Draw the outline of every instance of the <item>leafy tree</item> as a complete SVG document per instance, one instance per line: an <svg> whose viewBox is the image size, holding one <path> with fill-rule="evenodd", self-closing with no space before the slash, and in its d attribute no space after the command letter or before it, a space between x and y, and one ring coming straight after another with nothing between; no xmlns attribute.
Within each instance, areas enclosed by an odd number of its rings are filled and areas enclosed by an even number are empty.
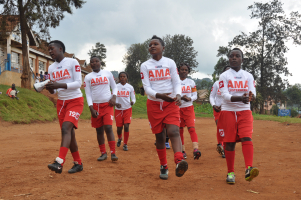
<svg viewBox="0 0 301 200"><path fill-rule="evenodd" d="M129 82L134 88L137 93L140 92L141 79L140 72L140 66L143 62L147 61L150 57L148 50L148 42L144 42L146 43L141 43L133 44L129 47L125 56L124 57L122 62L126 65L125 71L129 74Z"/></svg>
<svg viewBox="0 0 301 200"><path fill-rule="evenodd" d="M194 73L195 71L194 69L198 67L198 62L196 61L196 57L198 53L194 48L192 45L193 45L193 40L188 36L183 35L179 34L177 34L173 36L167 35L162 38L165 43L165 49L163 55L174 60L177 66L180 66L181 63L185 63L190 66L192 70L190 74Z"/></svg>
<svg viewBox="0 0 301 200"><path fill-rule="evenodd" d="M1 15L5 17L1 17L1 32L10 32L10 30L6 30L6 24L7 22L5 18L11 16L18 16L18 20L20 23L22 42L23 68L23 72L21 78L21 87L31 89L31 79L28 55L27 34L32 26L35 29L37 36L42 39L49 40L50 38L49 29L50 27L54 28L59 26L60 22L64 17L65 12L72 14L72 7L75 7L76 9L81 8L85 1L81 0L53 0L49 1L41 0L6 0L1 8Z"/></svg>
<svg viewBox="0 0 301 200"><path fill-rule="evenodd" d="M101 69L103 69L106 65L104 60L106 57L106 53L107 51L104 44L100 44L100 42L97 42L94 49L93 45L91 50L89 50L88 54L90 57L95 56L99 58L101 62Z"/></svg>
<svg viewBox="0 0 301 200"><path fill-rule="evenodd" d="M277 0L273 0L267 3L262 3L256 2L247 9L251 10L251 19L259 19L258 29L248 34L243 32L232 40L227 47L220 47L218 56L227 56L230 49L234 47L241 47L244 52L244 61L242 67L253 75L257 83L257 89L264 99L271 98L275 100L275 102L284 101L285 98L282 91L288 86L288 82L286 79L282 79L280 75L291 76L287 67L287 61L285 54L289 50L285 43L290 39L295 44L301 45L301 39L300 34L301 28L300 23L301 15L297 12L291 12L288 18L282 8L283 4ZM260 104L260 112L263 113L263 103Z"/></svg>
<svg viewBox="0 0 301 200"><path fill-rule="evenodd" d="M292 107L297 106L299 111L299 107L301 107L301 84L296 84L292 86L287 89L284 93L284 94L287 98L288 102L287 100L287 105Z"/></svg>

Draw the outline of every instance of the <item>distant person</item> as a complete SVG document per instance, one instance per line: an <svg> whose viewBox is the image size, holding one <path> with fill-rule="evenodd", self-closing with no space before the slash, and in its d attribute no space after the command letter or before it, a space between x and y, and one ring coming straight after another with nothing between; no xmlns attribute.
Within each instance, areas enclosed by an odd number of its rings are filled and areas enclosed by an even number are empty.
<svg viewBox="0 0 301 200"><path fill-rule="evenodd" d="M189 132L192 143L193 149L193 155L194 159L199 159L201 156L201 152L199 151L198 138L197 134L195 130L195 115L193 103L197 98L197 92L195 83L192 79L188 79L187 77L190 72L190 67L186 64L182 64L179 68L179 76L181 81L182 93L181 97L182 103L180 107L180 135L182 142L182 150L184 158L186 159L187 157L185 150L184 141L184 127L187 126L188 132Z"/></svg>
<svg viewBox="0 0 301 200"><path fill-rule="evenodd" d="M235 182L234 164L235 156L235 147L237 141L241 141L243 154L245 162L245 181L251 181L258 176L259 172L258 168L253 167L253 144L252 140L253 126L253 118L249 103L250 101L255 99L256 90L253 76L248 72L240 68L243 61L243 53L239 48L235 48L230 51L229 58L230 69L221 74L219 81L219 88L223 98L223 102L221 108L221 112L218 123L219 133L223 138L223 142L225 143L225 153L228 171L226 182L229 184L234 184Z"/></svg>
<svg viewBox="0 0 301 200"><path fill-rule="evenodd" d="M223 99L219 87L219 81L217 81L213 84L212 89L210 95L210 102L213 108L214 118L216 125L218 125L218 122L221 111L221 106ZM217 143L218 141L217 147L216 149L219 154L222 155L222 158L225 158L224 148L223 139L220 135L217 127ZM225 68L224 66L223 72L224 72L229 69L231 69L231 67L230 66L226 66Z"/></svg>
<svg viewBox="0 0 301 200"><path fill-rule="evenodd" d="M78 147L75 135L75 131L78 127L78 121L81 114L83 110L84 104L84 100L80 88L82 83L82 79L80 65L76 59L68 58L64 57L65 49L65 45L61 41L55 40L49 43L48 48L49 53L55 61L52 65L49 66L49 71L51 82L46 85L46 89L53 95L56 91L58 95L57 106L57 113L61 130L61 143L57 158L55 159L54 163L48 165L48 168L56 173L61 173L63 168L68 151L70 149L74 162L73 167L67 173L74 173L79 172L83 170L83 166L82 161L79 154Z"/></svg>
<svg viewBox="0 0 301 200"><path fill-rule="evenodd" d="M17 93L15 86L15 84L12 84L12 87L7 90L6 95L9 96L9 97L14 99L15 97L18 101L18 97L16 97Z"/></svg>
<svg viewBox="0 0 301 200"><path fill-rule="evenodd" d="M45 71L44 80L48 80L50 77L50 76L47 71L46 73Z"/></svg>
<svg viewBox="0 0 301 200"><path fill-rule="evenodd" d="M36 73L36 78L35 76L36 80L35 78L35 83L39 83L40 81L40 77L38 73Z"/></svg>
<svg viewBox="0 0 301 200"><path fill-rule="evenodd" d="M40 71L40 82L44 81L44 78L43 73L44 72Z"/></svg>
<svg viewBox="0 0 301 200"><path fill-rule="evenodd" d="M85 89L87 102L90 109L91 115L91 123L93 128L96 128L97 138L101 155L97 160L99 161L103 161L107 159L107 154L105 144L104 132L106 132L107 138L109 144L111 155L111 160L117 162L118 158L115 153L115 139L112 127L114 116L114 107L116 102L117 90L116 84L113 76L111 72L106 70L100 70L100 59L94 55L90 60L91 67L93 71L85 77L84 85Z"/></svg>
<svg viewBox="0 0 301 200"><path fill-rule="evenodd" d="M115 110L115 120L116 122L118 139L117 146L118 148L121 144L122 138L122 130L124 126L124 142L123 149L124 151L128 151L128 145L127 147L129 136L129 126L131 122L132 116L132 108L131 106L135 104L136 100L135 96L135 92L133 86L127 83L128 81L128 74L125 72L120 72L118 78L119 82L117 85L117 94Z"/></svg>
<svg viewBox="0 0 301 200"><path fill-rule="evenodd" d="M140 68L141 78L145 92L148 98L147 103L147 111L150 127L156 139L156 148L159 160L160 160L160 173L159 177L162 179L168 179L168 170L166 154L166 148L165 144L166 140L166 135L163 130L166 126L166 131L171 141L174 154L174 161L176 165L176 176L181 177L188 169L188 164L184 159L182 152L181 138L179 132L180 121L179 120L180 116L181 94L181 82L179 78L177 68L175 62L171 59L162 56L165 46L164 41L160 38L154 35L149 42L149 53L151 54L152 58L143 63Z"/></svg>

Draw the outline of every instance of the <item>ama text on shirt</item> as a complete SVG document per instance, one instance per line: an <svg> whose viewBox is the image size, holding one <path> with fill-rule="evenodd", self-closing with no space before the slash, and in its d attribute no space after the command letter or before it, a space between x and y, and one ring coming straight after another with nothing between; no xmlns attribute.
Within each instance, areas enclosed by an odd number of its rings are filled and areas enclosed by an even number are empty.
<svg viewBox="0 0 301 200"><path fill-rule="evenodd" d="M169 68L161 66L155 66L155 69L150 69L149 72L149 80L152 81L166 80L171 79L170 71Z"/></svg>

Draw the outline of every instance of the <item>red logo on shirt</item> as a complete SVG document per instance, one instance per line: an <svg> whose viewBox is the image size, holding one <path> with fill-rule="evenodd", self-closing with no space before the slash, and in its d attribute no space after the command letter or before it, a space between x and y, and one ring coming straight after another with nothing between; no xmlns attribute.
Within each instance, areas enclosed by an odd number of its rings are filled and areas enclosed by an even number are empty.
<svg viewBox="0 0 301 200"><path fill-rule="evenodd" d="M213 91L213 87L212 86L211 93Z"/></svg>
<svg viewBox="0 0 301 200"><path fill-rule="evenodd" d="M76 72L80 72L80 66L79 65L75 65L75 70Z"/></svg>
<svg viewBox="0 0 301 200"><path fill-rule="evenodd" d="M118 97L129 97L129 91L118 91L117 94Z"/></svg>
<svg viewBox="0 0 301 200"><path fill-rule="evenodd" d="M86 87L86 83L84 81L84 87Z"/></svg>
<svg viewBox="0 0 301 200"><path fill-rule="evenodd" d="M98 78L94 78L96 79L92 78L91 81L91 86L101 85L104 84L108 84L108 80L107 77L100 77Z"/></svg>
<svg viewBox="0 0 301 200"><path fill-rule="evenodd" d="M141 79L144 79L144 76L142 72L139 74L141 75Z"/></svg>
<svg viewBox="0 0 301 200"><path fill-rule="evenodd" d="M256 87L255 80L253 80L254 87Z"/></svg>
<svg viewBox="0 0 301 200"><path fill-rule="evenodd" d="M189 86L183 86L182 89L182 93L191 93L191 87Z"/></svg>
<svg viewBox="0 0 301 200"><path fill-rule="evenodd" d="M169 69L168 68L166 69L162 69L150 70L149 73L149 80L151 81L155 81L164 80L171 79L171 77Z"/></svg>
<svg viewBox="0 0 301 200"><path fill-rule="evenodd" d="M61 70L57 71L52 73L53 81L57 81L66 79L70 79L71 77L67 69L63 70L65 71Z"/></svg>
<svg viewBox="0 0 301 200"><path fill-rule="evenodd" d="M223 88L224 86L224 85L223 81L220 81L219 84L219 88Z"/></svg>

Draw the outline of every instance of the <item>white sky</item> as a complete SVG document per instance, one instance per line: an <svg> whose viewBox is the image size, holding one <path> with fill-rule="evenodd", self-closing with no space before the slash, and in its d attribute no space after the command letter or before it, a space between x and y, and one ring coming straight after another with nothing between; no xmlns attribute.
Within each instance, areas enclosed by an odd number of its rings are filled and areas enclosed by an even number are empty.
<svg viewBox="0 0 301 200"><path fill-rule="evenodd" d="M141 43L155 34L161 37L167 34L183 34L192 38L194 42L193 46L198 53L197 60L199 64L197 73L193 74L193 77L198 78L210 77L214 70L214 66L218 59L216 55L219 46L224 46L242 31L247 32L256 30L257 26L257 21L249 18L250 12L247 7L253 4L254 0L224 0L206 1L188 0L184 1L178 0L154 0L150 1L136 0L129 0L125 1L119 0L110 1L100 0L88 0L81 9L77 10L71 15L66 15L58 28L51 30L52 39L58 39L64 42L68 53L74 53L80 59L89 59L88 52L96 42L103 43L107 49L106 69L111 70L123 71L125 67L122 60L129 46L134 43ZM301 79L297 76L301 73L301 67L298 61L298 55L301 51L301 46L297 47L288 42L290 50L286 55L288 60L288 67L293 76L287 77L290 84L301 83ZM301 1L291 0L285 0L283 6L286 13L301 10Z"/></svg>

